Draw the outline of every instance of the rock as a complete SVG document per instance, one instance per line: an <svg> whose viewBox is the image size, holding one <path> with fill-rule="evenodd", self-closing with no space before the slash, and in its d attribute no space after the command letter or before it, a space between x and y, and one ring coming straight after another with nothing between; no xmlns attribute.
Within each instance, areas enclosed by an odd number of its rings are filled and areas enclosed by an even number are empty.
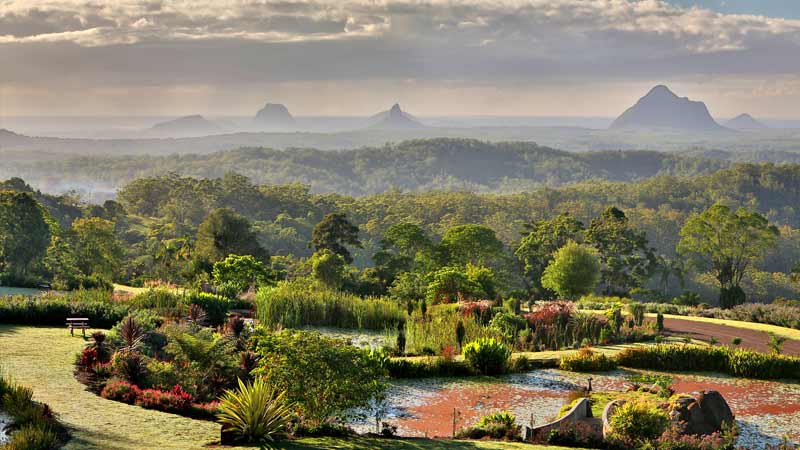
<svg viewBox="0 0 800 450"><path fill-rule="evenodd" d="M726 401L718 391L701 391L696 399L702 411L707 422L717 430L721 429L724 424L731 425L734 421L734 416L729 406Z"/></svg>
<svg viewBox="0 0 800 450"><path fill-rule="evenodd" d="M732 424L734 417L727 403L717 391L704 391L696 398L684 396L672 401L669 413L672 424L678 429L681 434L707 435L720 431L725 423Z"/></svg>

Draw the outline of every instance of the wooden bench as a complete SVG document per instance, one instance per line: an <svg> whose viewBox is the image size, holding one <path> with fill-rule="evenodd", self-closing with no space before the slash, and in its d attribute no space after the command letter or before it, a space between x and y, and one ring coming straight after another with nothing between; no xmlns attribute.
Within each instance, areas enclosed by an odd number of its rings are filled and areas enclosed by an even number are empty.
<svg viewBox="0 0 800 450"><path fill-rule="evenodd" d="M69 329L71 336L74 336L74 329L80 329L84 338L86 335L86 330L90 328L89 325L89 318L66 318L67 322L66 324Z"/></svg>

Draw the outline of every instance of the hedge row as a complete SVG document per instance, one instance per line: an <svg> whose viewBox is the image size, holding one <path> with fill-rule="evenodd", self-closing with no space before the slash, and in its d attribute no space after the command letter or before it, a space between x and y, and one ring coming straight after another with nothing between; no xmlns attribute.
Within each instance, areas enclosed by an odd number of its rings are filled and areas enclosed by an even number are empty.
<svg viewBox="0 0 800 450"><path fill-rule="evenodd" d="M708 371L725 373L737 377L761 379L800 379L800 358L782 355L761 353L740 349L730 349L726 347L677 344L669 345L643 346L627 349L617 355L616 359L619 365L632 368L671 371Z"/></svg>

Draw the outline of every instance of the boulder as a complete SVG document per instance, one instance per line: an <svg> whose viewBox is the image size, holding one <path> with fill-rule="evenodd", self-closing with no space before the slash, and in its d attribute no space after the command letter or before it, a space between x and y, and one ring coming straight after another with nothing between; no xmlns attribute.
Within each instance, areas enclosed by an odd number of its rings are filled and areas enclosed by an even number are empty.
<svg viewBox="0 0 800 450"><path fill-rule="evenodd" d="M696 399L702 411L707 423L717 429L721 429L723 424L732 425L734 421L734 416L729 406L726 401L718 391L701 391Z"/></svg>
<svg viewBox="0 0 800 450"><path fill-rule="evenodd" d="M697 398L683 396L672 401L669 413L672 424L678 429L681 434L707 435L720 431L725 423L732 424L734 417L725 399L716 391L702 391Z"/></svg>

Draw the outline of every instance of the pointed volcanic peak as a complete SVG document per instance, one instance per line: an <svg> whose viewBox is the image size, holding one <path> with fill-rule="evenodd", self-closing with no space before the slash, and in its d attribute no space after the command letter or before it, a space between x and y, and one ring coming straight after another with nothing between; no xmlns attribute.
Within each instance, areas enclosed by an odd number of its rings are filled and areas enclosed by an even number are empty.
<svg viewBox="0 0 800 450"><path fill-rule="evenodd" d="M222 133L223 129L218 125L200 115L191 115L155 124L149 131L152 134L165 137L183 137L204 136Z"/></svg>
<svg viewBox="0 0 800 450"><path fill-rule="evenodd" d="M640 99L635 105L628 109L612 123L610 129L627 129L636 128L647 129L662 128L697 131L719 131L725 129L712 118L704 102L690 100L685 97L679 97L663 84L655 87L645 96Z"/></svg>
<svg viewBox="0 0 800 450"><path fill-rule="evenodd" d="M258 111L254 119L255 126L263 130L281 130L290 129L295 126L295 120L285 105L274 103L266 103L264 107Z"/></svg>
<svg viewBox="0 0 800 450"><path fill-rule="evenodd" d="M768 127L763 123L757 120L747 113L744 113L726 122L725 125L730 128L741 130L748 130L767 129Z"/></svg>
<svg viewBox="0 0 800 450"><path fill-rule="evenodd" d="M370 128L376 129L393 130L422 128L426 127L413 116L402 111L399 104L395 103L388 111L384 111L375 115L370 118Z"/></svg>

